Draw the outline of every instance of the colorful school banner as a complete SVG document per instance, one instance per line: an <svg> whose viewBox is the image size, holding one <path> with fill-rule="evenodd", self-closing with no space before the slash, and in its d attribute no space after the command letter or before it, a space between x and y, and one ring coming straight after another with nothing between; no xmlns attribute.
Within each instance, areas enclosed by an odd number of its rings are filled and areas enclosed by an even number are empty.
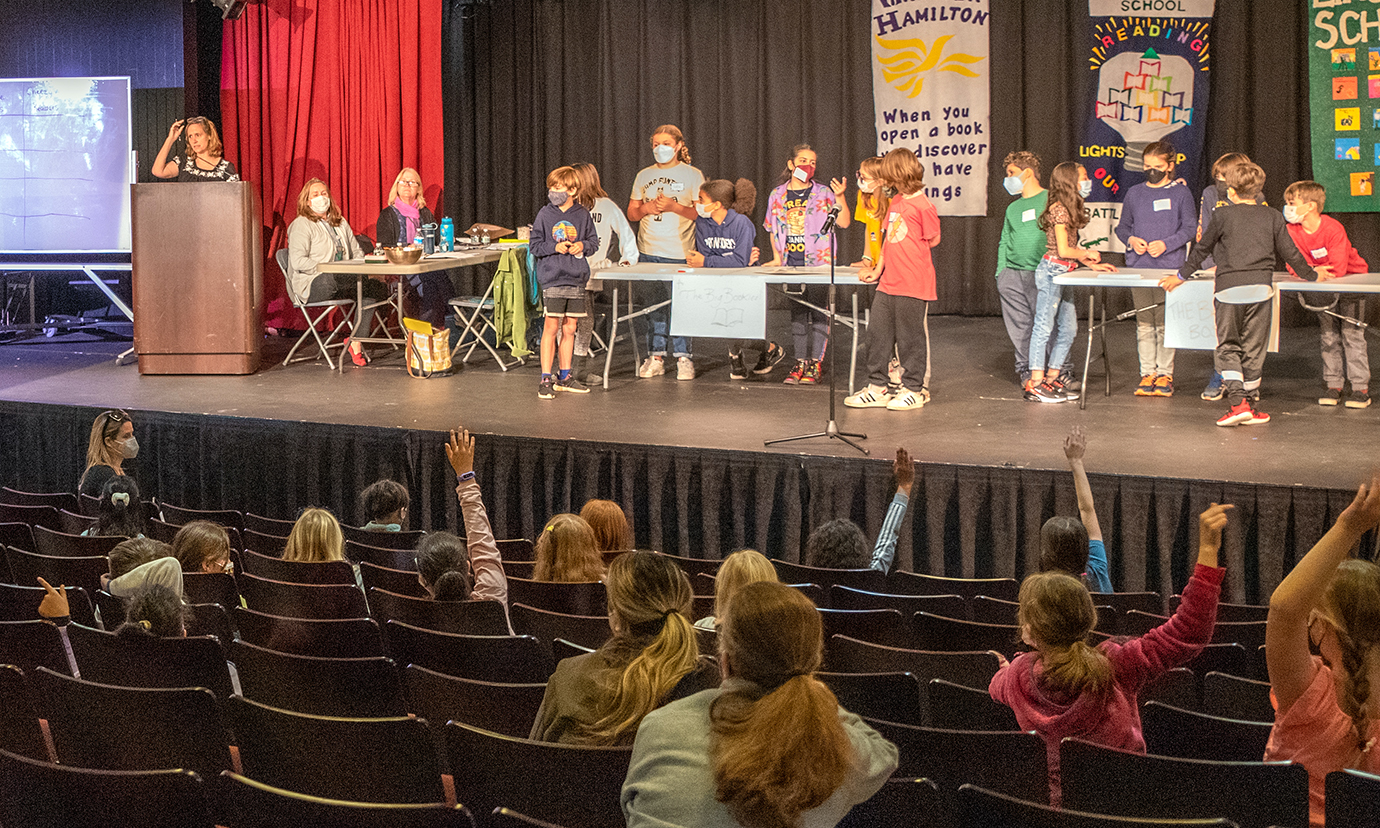
<svg viewBox="0 0 1380 828"><path fill-rule="evenodd" d="M1086 202L1091 221L1081 234L1084 245L1103 251L1124 252L1124 247L1112 232L1120 218L1121 201L1128 188L1144 181L1142 152L1148 144L1161 140L1172 142L1179 155L1177 178L1182 176L1197 195L1204 184L1197 172L1206 168L1203 158L1210 60L1209 38L1215 0L1088 0L1091 36L1084 97L1087 102L1077 158L1093 181L1093 192Z"/></svg>
<svg viewBox="0 0 1380 828"><path fill-rule="evenodd" d="M1380 56L1380 7L1358 3L1356 9L1335 0L1302 0L1311 13L1308 40L1313 178L1327 189L1327 212L1359 212L1380 210L1375 191L1375 171L1380 165Z"/></svg>
<svg viewBox="0 0 1380 828"><path fill-rule="evenodd" d="M914 150L925 167L924 190L942 216L986 215L988 190L990 78L989 43L990 0L951 0L942 5L930 5L921 0L872 0L872 34L874 101L878 156L900 146Z"/></svg>

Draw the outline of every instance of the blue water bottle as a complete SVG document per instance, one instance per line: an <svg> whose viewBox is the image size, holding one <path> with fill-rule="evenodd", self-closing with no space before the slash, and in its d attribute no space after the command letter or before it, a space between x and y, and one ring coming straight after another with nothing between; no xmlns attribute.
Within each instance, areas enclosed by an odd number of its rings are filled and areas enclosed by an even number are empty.
<svg viewBox="0 0 1380 828"><path fill-rule="evenodd" d="M454 228L453 221L450 217L442 218L441 225L441 250L444 252L452 252L454 241Z"/></svg>

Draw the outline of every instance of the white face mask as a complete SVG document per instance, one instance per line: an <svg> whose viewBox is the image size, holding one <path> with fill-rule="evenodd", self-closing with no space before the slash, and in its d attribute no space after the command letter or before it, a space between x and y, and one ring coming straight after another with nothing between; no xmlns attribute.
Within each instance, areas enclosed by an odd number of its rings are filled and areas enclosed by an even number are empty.
<svg viewBox="0 0 1380 828"><path fill-rule="evenodd" d="M326 213L330 206L331 202L329 196L323 195L319 195L310 199L309 203L311 207L316 213L321 214Z"/></svg>
<svg viewBox="0 0 1380 828"><path fill-rule="evenodd" d="M1291 224L1296 224L1301 223L1303 216L1299 214L1299 210L1296 206L1286 204L1283 208L1283 215L1286 221Z"/></svg>
<svg viewBox="0 0 1380 828"><path fill-rule="evenodd" d="M712 216L713 210L702 203L696 202L694 206L698 215L704 218L709 218Z"/></svg>
<svg viewBox="0 0 1380 828"><path fill-rule="evenodd" d="M121 452L123 459L132 459L136 458L139 450L139 445L137 439L133 436L120 443Z"/></svg>
<svg viewBox="0 0 1380 828"><path fill-rule="evenodd" d="M1082 198L1088 198L1092 191L1092 184L1091 180L1084 180L1079 183L1079 193Z"/></svg>
<svg viewBox="0 0 1380 828"><path fill-rule="evenodd" d="M876 181L869 181L861 178L857 178L856 181L859 190L864 193L872 193L876 187Z"/></svg>
<svg viewBox="0 0 1380 828"><path fill-rule="evenodd" d="M653 150L654 157L657 162L663 164L668 163L675 158L677 151L675 147L662 144L654 147Z"/></svg>

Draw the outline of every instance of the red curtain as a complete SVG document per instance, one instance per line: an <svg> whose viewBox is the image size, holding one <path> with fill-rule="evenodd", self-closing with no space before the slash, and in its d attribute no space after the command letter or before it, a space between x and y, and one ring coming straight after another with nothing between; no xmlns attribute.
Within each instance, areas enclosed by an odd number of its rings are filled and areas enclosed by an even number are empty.
<svg viewBox="0 0 1380 828"><path fill-rule="evenodd" d="M241 19L224 24L221 87L224 154L238 167L241 177L258 185L265 222L265 326L299 328L306 324L287 298L284 279L272 254L285 244L286 225L295 219L299 192L312 177L324 180L354 231L371 235L398 170L414 166L421 174L428 205L440 216L444 166L441 102L441 9L437 0L266 0L247 6Z"/></svg>

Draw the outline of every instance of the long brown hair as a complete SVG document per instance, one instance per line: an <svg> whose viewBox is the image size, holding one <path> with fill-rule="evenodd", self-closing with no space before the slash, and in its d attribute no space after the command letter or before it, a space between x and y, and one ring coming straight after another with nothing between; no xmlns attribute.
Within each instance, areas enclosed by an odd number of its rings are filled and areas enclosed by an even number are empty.
<svg viewBox="0 0 1380 828"><path fill-rule="evenodd" d="M746 584L732 599L720 633L721 649L732 677L745 680L728 688L710 705L711 741L710 753L717 800L724 803L735 820L747 828L794 828L801 814L824 803L840 786L858 759L839 720L837 699L831 691L812 675L821 666L823 651L822 623L816 607L796 589L777 583L762 581Z"/></svg>
<svg viewBox="0 0 1380 828"><path fill-rule="evenodd" d="M667 135L680 144L676 157L680 161L687 164L691 164L691 156L685 141L683 133L677 126L670 124L664 124L654 129L649 139L650 140L654 139L656 135L661 134Z"/></svg>
<svg viewBox="0 0 1380 828"><path fill-rule="evenodd" d="M808 144L802 143L794 146L791 150L787 162L778 178L778 185L789 182L793 176L793 170L789 165L794 162L797 155L804 151L815 152L812 146Z"/></svg>
<svg viewBox="0 0 1380 828"><path fill-rule="evenodd" d="M870 193L861 193L861 203L874 217L885 218L889 205L889 199L885 192L881 178L881 166L883 158L879 156L874 156L863 160L859 166L859 171L868 174L874 181L874 190Z"/></svg>
<svg viewBox="0 0 1380 828"><path fill-rule="evenodd" d="M1089 223L1084 206L1084 201L1079 192L1079 172L1084 168L1076 162L1064 162L1055 166L1051 173L1048 202L1046 208L1038 218L1039 228L1047 232L1054 226L1050 222L1050 208L1057 203L1062 205L1070 216L1066 226L1068 230L1068 242L1070 246L1078 246L1078 232Z"/></svg>
<svg viewBox="0 0 1380 828"><path fill-rule="evenodd" d="M344 560L343 547L343 533L337 520L331 512L323 508L309 507L304 510L291 531L284 548L283 559L289 561L322 562Z"/></svg>
<svg viewBox="0 0 1380 828"><path fill-rule="evenodd" d="M610 500L593 499L587 502L582 508L579 516L587 522L593 532L598 549L602 552L616 552L634 549L633 534L626 514L620 505Z"/></svg>
<svg viewBox="0 0 1380 828"><path fill-rule="evenodd" d="M1360 749L1365 749L1369 727L1366 710L1371 694L1369 670L1374 658L1380 658L1377 648L1380 644L1380 567L1373 562L1352 559L1342 562L1329 582L1321 602L1335 631L1342 654L1342 687L1345 692L1338 694L1338 705L1352 720Z"/></svg>
<svg viewBox="0 0 1380 828"><path fill-rule="evenodd" d="M590 582L600 580L604 575L603 561L592 528L583 518L573 514L558 514L550 519L535 543L535 564L533 578L538 581L555 582Z"/></svg>
<svg viewBox="0 0 1380 828"><path fill-rule="evenodd" d="M343 216L336 201L325 182L318 178L314 178L307 181L299 194L297 215L313 221L325 220L337 228L343 220ZM326 188L327 195L330 199L330 205L327 212L324 216L317 214L310 206L309 192L314 184L320 184Z"/></svg>
<svg viewBox="0 0 1380 828"><path fill-rule="evenodd" d="M602 186L600 177L596 167L590 162L578 162L570 165L580 179L577 202L586 208L592 210L597 199L609 197L607 193Z"/></svg>
<svg viewBox="0 0 1380 828"><path fill-rule="evenodd" d="M228 556L230 551L230 543L228 534L225 528L210 521L196 520L183 525L176 533L171 544L173 557L177 558L184 573L202 573L206 561Z"/></svg>
<svg viewBox="0 0 1380 828"><path fill-rule="evenodd" d="M1097 613L1088 590L1077 578L1061 571L1049 571L1030 575L1022 583L1019 593L1018 622L1038 644L1043 667L1039 682L1050 689L1068 693L1104 693L1111 687L1113 675L1110 661L1103 652L1087 643L1087 637L1097 625Z"/></svg>
<svg viewBox="0 0 1380 828"><path fill-rule="evenodd" d="M124 422L132 421L128 413L119 409L111 409L98 414L93 422L89 439L86 460L86 470L96 465L118 465L110 460L122 461L123 458L118 449L112 448L106 441L116 439Z"/></svg>

